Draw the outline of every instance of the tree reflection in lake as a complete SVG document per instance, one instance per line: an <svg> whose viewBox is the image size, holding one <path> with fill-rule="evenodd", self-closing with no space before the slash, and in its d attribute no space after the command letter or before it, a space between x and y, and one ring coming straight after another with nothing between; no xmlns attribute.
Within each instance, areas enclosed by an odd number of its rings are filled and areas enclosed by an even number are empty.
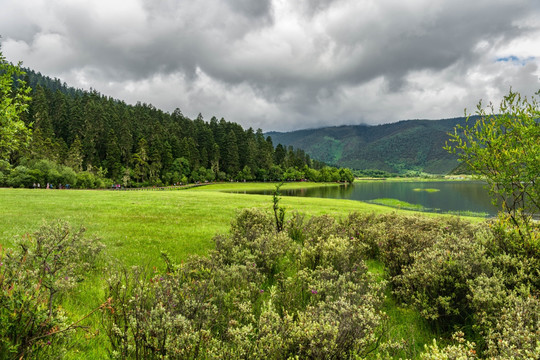
<svg viewBox="0 0 540 360"><path fill-rule="evenodd" d="M364 201L371 201L382 198L389 198L396 199L413 204L419 204L432 211L443 212L466 212L485 213L492 217L497 214L498 209L491 204L490 197L482 182L472 181L412 182L375 181L371 182L361 182L350 185L342 185L318 187L314 188L281 190L283 196L296 196L326 198L345 199ZM438 189L438 191L418 191L418 189L429 189ZM271 191L250 193L265 194L271 194Z"/></svg>

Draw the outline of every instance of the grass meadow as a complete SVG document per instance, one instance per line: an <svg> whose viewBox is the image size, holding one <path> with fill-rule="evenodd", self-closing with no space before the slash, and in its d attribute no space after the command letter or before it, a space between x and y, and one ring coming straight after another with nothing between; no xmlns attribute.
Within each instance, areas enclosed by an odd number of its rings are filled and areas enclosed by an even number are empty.
<svg viewBox="0 0 540 360"><path fill-rule="evenodd" d="M270 212L272 208L272 196L242 194L241 192L251 190L274 190L275 183L225 183L183 190L129 191L63 190L0 189L0 245L10 247L16 238L36 230L45 222L57 219L67 220L73 227L84 226L87 230L87 236L96 236L106 245L105 256L109 262L126 266L139 265L159 268L165 266L160 257L161 252L167 252L172 259L180 261L193 254L203 255L214 246L212 239L215 234L227 232L234 217L241 209L255 207L265 209ZM391 208L357 201L283 196L279 204L285 207L288 214L296 210L309 216L327 214L340 218L354 212L369 212L380 213L397 211ZM63 305L76 318L80 318L104 301L105 274L91 274L70 296L65 298ZM425 326L418 314L398 307L388 298L385 308L390 316L390 329L397 334L411 331L417 334L419 347L430 339L431 333ZM90 333L83 334L71 358L106 358L104 334ZM322 186L314 183L286 183L282 188ZM373 272L383 274L382 263L372 262L368 265ZM91 328L99 319L99 314L88 318L86 324Z"/></svg>
<svg viewBox="0 0 540 360"><path fill-rule="evenodd" d="M160 253L165 250L174 260L181 260L192 254L205 254L212 246L212 237L217 233L226 232L236 213L243 208L257 207L272 211L272 195L251 195L226 192L235 191L274 189L276 184L233 183L210 185L186 190L126 191L65 190L0 189L0 243L5 246L10 246L14 238L35 230L44 222L59 219L65 220L75 226L85 226L88 235L97 236L107 246L106 253L126 265L152 265L160 262ZM381 213L395 210L356 201L291 197L282 197L281 204L289 211L299 211L310 216L326 214L340 217L356 211ZM292 187L321 186L313 183L284 184L283 189Z"/></svg>

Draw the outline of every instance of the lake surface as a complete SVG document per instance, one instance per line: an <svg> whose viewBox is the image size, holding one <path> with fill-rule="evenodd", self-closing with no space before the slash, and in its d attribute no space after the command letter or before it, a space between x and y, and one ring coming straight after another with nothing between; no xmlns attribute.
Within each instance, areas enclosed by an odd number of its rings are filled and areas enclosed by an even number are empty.
<svg viewBox="0 0 540 360"><path fill-rule="evenodd" d="M305 189L285 190L280 191L283 196L297 196L327 198L346 199L370 202L377 199L386 198L396 199L410 203L422 205L426 211L437 212L460 212L469 211L477 213L485 213L490 216L496 215L498 210L491 202L488 192L484 187L486 183L473 181L411 182L374 181L370 182L361 182L350 185L329 186ZM419 189L435 189L438 191L424 191ZM272 194L272 191L267 191L266 194Z"/></svg>

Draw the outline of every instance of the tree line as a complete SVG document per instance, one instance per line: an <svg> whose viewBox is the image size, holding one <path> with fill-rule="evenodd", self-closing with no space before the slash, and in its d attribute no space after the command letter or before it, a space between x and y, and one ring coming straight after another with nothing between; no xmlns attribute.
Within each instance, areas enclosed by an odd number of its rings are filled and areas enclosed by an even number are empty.
<svg viewBox="0 0 540 360"><path fill-rule="evenodd" d="M86 91L71 88L57 79L52 79L25 68L24 82L32 89L27 111L19 116L32 131L32 136L28 147L11 151L0 167L0 185L19 186L31 186L34 182L85 183L85 187L97 187L118 184L125 186L158 186L194 182L217 181L273 181L306 179L312 181L354 181L351 170L334 168L312 159L303 150L281 145L274 146L271 137L265 137L261 129L244 129L239 124L214 117L207 122L200 113L195 120L183 115L180 108L168 113L144 103L133 105L105 96L94 90Z"/></svg>

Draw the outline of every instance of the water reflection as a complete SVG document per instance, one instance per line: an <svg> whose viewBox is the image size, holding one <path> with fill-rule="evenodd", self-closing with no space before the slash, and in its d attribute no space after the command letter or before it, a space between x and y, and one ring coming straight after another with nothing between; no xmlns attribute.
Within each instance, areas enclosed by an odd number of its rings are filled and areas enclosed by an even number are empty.
<svg viewBox="0 0 540 360"><path fill-rule="evenodd" d="M280 190L283 196L296 196L343 199L348 199L362 201L370 201L382 198L389 198L401 200L413 204L420 204L431 211L444 212L457 212L470 211L480 213L486 213L491 216L496 214L498 210L491 202L490 197L482 182L466 181L431 182L398 182L375 181L371 182L356 183L352 185L341 185L302 189L296 189ZM439 191L415 191L415 189L436 189ZM251 192L261 194L273 194L272 190L262 192Z"/></svg>

